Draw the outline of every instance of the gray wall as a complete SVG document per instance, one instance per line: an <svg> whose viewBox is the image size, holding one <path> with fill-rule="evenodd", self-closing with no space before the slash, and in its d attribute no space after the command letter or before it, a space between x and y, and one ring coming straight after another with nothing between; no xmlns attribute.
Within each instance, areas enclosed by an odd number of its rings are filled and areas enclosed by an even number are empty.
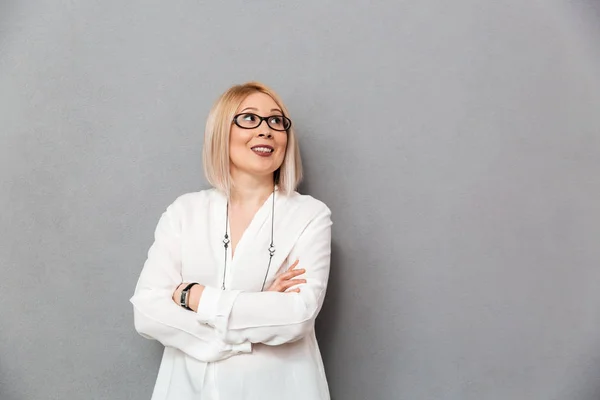
<svg viewBox="0 0 600 400"><path fill-rule="evenodd" d="M275 88L286 99L299 133L308 176L302 189L326 202L334 212L334 246L332 279L327 301L318 323L318 333L334 399L585 400L600 399L600 95L600 6L593 2L555 0L486 2L476 0L247 2L169 1L2 1L0 11L0 399L149 399L162 348L134 333L130 298L160 213L177 195L206 187L201 168L202 131L208 109L217 96L231 84L258 78Z"/></svg>

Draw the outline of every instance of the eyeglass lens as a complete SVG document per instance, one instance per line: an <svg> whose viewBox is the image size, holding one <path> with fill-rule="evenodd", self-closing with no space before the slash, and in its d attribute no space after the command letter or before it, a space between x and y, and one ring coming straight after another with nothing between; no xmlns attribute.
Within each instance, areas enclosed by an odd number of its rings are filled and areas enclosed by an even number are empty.
<svg viewBox="0 0 600 400"><path fill-rule="evenodd" d="M239 126L246 129L252 129L258 127L262 122L262 118L256 114L250 113L244 113L236 116L235 119L235 123ZM284 131L288 129L291 124L290 120L283 116L279 115L272 115L274 116L264 117L264 119L271 128L275 130Z"/></svg>

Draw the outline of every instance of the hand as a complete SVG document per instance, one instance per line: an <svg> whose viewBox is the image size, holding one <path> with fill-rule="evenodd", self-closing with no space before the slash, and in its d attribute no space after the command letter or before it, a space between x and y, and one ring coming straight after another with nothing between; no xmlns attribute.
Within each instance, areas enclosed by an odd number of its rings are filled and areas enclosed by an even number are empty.
<svg viewBox="0 0 600 400"><path fill-rule="evenodd" d="M295 269L299 262L299 260L297 260L283 273L278 276L277 277L268 289L267 291L284 292L290 293L291 292L300 292L300 288L298 288L287 290L296 285L306 283L306 279L295 279L295 277L305 273L305 269Z"/></svg>
<svg viewBox="0 0 600 400"><path fill-rule="evenodd" d="M195 284L189 291L188 296L189 296L188 301L188 306L195 312L197 311L200 299L204 290L204 286L199 284ZM179 285L174 292L172 296L172 300L179 306L180 305L181 293L185 287L190 283L184 282Z"/></svg>

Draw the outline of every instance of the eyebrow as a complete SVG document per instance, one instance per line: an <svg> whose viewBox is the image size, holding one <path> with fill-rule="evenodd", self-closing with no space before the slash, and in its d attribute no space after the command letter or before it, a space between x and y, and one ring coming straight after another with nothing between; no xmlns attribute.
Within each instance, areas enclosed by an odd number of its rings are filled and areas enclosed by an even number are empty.
<svg viewBox="0 0 600 400"><path fill-rule="evenodd" d="M258 109L253 107L248 107L239 112L245 112L243 111L249 110L258 111ZM269 111L274 112L278 112L282 114L283 116L283 114L282 110L278 109L272 109Z"/></svg>

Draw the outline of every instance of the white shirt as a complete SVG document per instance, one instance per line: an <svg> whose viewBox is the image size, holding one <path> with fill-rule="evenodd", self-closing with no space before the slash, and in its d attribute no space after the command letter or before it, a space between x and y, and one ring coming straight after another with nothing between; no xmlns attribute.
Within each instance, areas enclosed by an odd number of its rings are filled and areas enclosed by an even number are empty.
<svg viewBox="0 0 600 400"><path fill-rule="evenodd" d="M308 282L298 286L301 293L260 292L268 264L271 233L272 196L268 199L258 211L239 241L232 259L230 245L226 253L223 242L226 225L226 196L216 189L182 195L163 213L155 232L155 240L149 252L131 301L134 306L135 329L143 336L161 342L165 349L151 400L213 400L324 400L330 398L322 361L314 331L314 321L323 304L330 268L331 236L331 213L325 204L309 196L296 193L288 196L275 192L274 227L275 250L265 287L269 287L277 275L298 259L299 267L307 270L301 277ZM196 313L183 308L173 302L172 294L181 282L197 282L205 287ZM220 289L225 271L225 290ZM225 256L229 260L224 272Z"/></svg>

